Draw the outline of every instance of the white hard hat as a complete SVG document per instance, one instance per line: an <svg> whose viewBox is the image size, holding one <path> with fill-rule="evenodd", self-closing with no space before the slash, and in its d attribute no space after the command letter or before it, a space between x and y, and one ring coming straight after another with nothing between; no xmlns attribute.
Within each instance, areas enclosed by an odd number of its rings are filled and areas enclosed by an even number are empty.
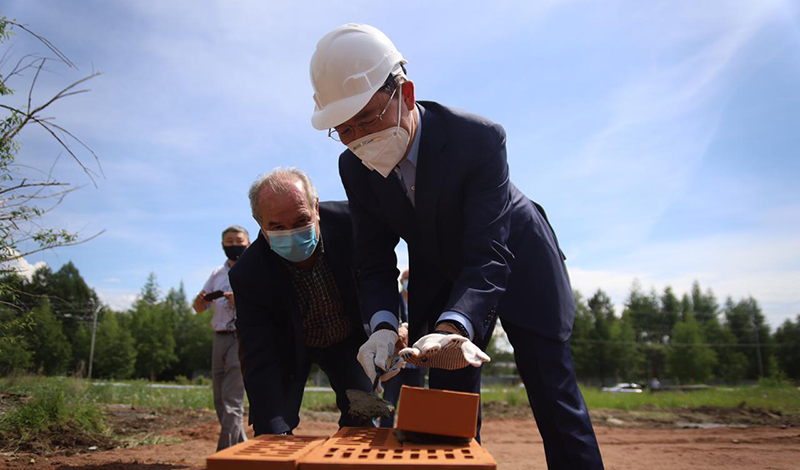
<svg viewBox="0 0 800 470"><path fill-rule="evenodd" d="M400 71L403 64L407 63L388 37L379 30L369 25L350 23L338 27L326 34L318 43L310 64L310 74L314 93L315 109L312 119L312 125L319 130L328 129L341 124L351 118L362 109L382 86L389 75Z"/></svg>

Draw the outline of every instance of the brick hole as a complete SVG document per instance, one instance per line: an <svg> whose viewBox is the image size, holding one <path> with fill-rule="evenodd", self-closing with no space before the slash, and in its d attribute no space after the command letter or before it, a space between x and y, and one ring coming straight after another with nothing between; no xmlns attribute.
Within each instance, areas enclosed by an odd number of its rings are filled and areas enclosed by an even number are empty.
<svg viewBox="0 0 800 470"><path fill-rule="evenodd" d="M470 455L465 455L464 458L467 459L474 459L474 456Z"/></svg>
<svg viewBox="0 0 800 470"><path fill-rule="evenodd" d="M342 458L348 458L353 454L350 452L345 452L342 454Z"/></svg>
<svg viewBox="0 0 800 470"><path fill-rule="evenodd" d="M376 457L378 459L384 459L385 455L384 453L378 453Z"/></svg>
<svg viewBox="0 0 800 470"><path fill-rule="evenodd" d="M393 456L393 459L402 459L403 457L404 456L400 455L397 454Z"/></svg>
<svg viewBox="0 0 800 470"><path fill-rule="evenodd" d="M412 453L410 456L411 459L419 459L419 454L417 453Z"/></svg>
<svg viewBox="0 0 800 470"><path fill-rule="evenodd" d="M446 459L455 459L455 455L451 453L446 453L445 456Z"/></svg>
<svg viewBox="0 0 800 470"><path fill-rule="evenodd" d="M462 449L461 452L465 454L470 454L470 450L468 449Z"/></svg>
<svg viewBox="0 0 800 470"><path fill-rule="evenodd" d="M368 455L362 454L357 457L360 459L364 459L368 458Z"/></svg>
<svg viewBox="0 0 800 470"><path fill-rule="evenodd" d="M436 450L434 449L429 449L426 451L430 454L435 454L436 452Z"/></svg>

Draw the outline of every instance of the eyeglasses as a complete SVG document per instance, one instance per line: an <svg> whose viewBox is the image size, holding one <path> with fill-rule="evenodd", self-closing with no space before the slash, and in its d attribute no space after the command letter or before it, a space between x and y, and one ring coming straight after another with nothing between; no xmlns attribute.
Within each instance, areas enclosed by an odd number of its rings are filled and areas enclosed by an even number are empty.
<svg viewBox="0 0 800 470"><path fill-rule="evenodd" d="M383 115L387 112L389 106L398 88L395 88L390 96L390 97L383 109L379 114L372 118L363 120L357 123L353 126L344 126L341 131L331 127L328 131L328 137L338 142L350 140L355 134L353 128L355 127L363 132L367 132L373 126L382 120Z"/></svg>

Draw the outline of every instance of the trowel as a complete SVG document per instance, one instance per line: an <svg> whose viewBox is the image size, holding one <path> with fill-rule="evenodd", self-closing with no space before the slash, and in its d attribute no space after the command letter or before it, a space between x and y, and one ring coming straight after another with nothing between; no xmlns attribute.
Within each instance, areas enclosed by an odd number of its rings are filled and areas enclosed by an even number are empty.
<svg viewBox="0 0 800 470"><path fill-rule="evenodd" d="M349 413L353 418L366 421L382 417L388 418L393 416L395 409L394 405L378 396L377 390L381 376L386 372L376 366L376 376L373 382L371 393L356 389L347 389L346 394L350 402Z"/></svg>

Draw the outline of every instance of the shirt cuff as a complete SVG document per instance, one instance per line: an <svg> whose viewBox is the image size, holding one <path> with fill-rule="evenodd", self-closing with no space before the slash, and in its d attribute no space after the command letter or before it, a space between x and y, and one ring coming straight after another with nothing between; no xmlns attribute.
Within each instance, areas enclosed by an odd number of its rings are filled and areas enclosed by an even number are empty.
<svg viewBox="0 0 800 470"><path fill-rule="evenodd" d="M373 315L371 319L369 324L370 332L374 332L375 329L379 324L384 322L389 323L394 326L396 331L398 328L398 319L396 315L391 312L387 310L380 310Z"/></svg>
<svg viewBox="0 0 800 470"><path fill-rule="evenodd" d="M470 341L474 338L474 329L469 319L461 313L453 311L447 311L442 313L438 319L437 323L445 320L452 321L456 321L464 326L468 332Z"/></svg>

